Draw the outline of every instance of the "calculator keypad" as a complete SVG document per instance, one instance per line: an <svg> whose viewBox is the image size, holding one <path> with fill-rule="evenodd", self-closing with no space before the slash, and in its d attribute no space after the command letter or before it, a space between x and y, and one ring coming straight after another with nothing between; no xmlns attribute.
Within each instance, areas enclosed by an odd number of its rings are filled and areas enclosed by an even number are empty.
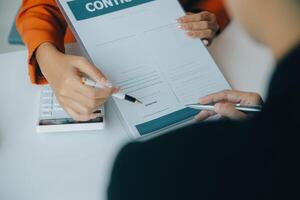
<svg viewBox="0 0 300 200"><path fill-rule="evenodd" d="M100 114L96 119L90 120L86 122L81 122L73 120L63 109L60 105L55 96L50 86L44 86L41 91L40 102L40 110L38 126L38 132L57 132L64 131L95 130L99 130L103 129L104 125L104 108L100 109L96 113ZM68 125L80 124L80 128L76 127ZM87 126L82 127L83 123ZM63 125L63 129L61 126L55 126L58 125ZM52 125L51 129L47 128Z"/></svg>
<svg viewBox="0 0 300 200"><path fill-rule="evenodd" d="M41 93L41 97L40 102L41 100L40 107L41 105L40 112L40 118L43 119L53 119L70 118L60 105L55 96L50 86L44 86L42 89Z"/></svg>

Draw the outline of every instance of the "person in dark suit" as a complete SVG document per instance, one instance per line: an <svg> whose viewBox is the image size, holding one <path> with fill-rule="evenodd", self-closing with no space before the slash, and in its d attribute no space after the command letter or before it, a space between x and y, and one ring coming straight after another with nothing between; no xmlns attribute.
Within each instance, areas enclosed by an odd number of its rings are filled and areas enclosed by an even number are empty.
<svg viewBox="0 0 300 200"><path fill-rule="evenodd" d="M194 199L205 200L219 200L288 199L300 199L299 185L300 175L300 132L299 119L300 107L298 103L300 95L300 0L253 0L249 1L227 0L226 3L230 11L252 37L270 48L277 62L269 87L267 98L262 112L251 118L234 109L233 104L240 102L244 104L260 103L261 99L257 94L235 91L225 91L210 95L201 99L201 103L216 102L215 112L211 113L202 111L196 118L202 120L216 113L226 116L226 120L215 122L198 123L144 142L135 142L127 145L122 149L117 158L114 166L108 191L108 200L190 200Z"/></svg>

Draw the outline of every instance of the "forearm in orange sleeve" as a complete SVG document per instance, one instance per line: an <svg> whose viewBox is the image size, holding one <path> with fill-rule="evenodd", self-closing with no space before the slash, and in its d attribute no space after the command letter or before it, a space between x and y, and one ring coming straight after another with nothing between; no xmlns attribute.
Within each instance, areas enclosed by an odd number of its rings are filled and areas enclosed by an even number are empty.
<svg viewBox="0 0 300 200"><path fill-rule="evenodd" d="M17 16L16 23L17 28L22 38L28 49L28 54L29 72L30 78L32 83L37 84L46 84L47 81L42 74L39 67L35 57L35 52L38 47L43 43L48 42L53 43L60 51L64 52L64 37L67 26L67 24L56 3L55 0L23 0L21 8Z"/></svg>

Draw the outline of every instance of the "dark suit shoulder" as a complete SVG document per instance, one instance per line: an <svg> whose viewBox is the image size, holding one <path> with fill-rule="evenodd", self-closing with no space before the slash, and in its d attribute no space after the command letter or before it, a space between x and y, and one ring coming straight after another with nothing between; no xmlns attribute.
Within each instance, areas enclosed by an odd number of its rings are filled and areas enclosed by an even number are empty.
<svg viewBox="0 0 300 200"><path fill-rule="evenodd" d="M215 190L219 191L218 195L228 196L233 199L233 193L240 198L239 194L232 190L233 185L238 185L242 178L246 178L242 172L246 171L249 167L255 171L246 173L247 178L251 177L256 178L258 166L260 162L251 162L245 161L245 158L251 158L253 154L253 143L249 122L219 122L217 123L210 123L198 124L181 129L174 132L163 135L148 141L131 143L124 147L117 158L114 169L109 190L109 200L126 199L134 200L139 199L147 200L154 199L186 199L190 193L192 199L209 199L216 195ZM242 189L250 188L245 186L238 189L244 192L246 191ZM227 179L231 179L231 184L227 183ZM200 186L203 192L198 192ZM255 156L255 160L260 159ZM227 173L222 174L222 171Z"/></svg>

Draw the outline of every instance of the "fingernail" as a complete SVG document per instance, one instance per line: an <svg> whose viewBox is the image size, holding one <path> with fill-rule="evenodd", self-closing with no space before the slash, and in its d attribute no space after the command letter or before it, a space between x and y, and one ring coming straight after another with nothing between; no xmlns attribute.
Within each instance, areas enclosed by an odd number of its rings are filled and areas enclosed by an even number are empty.
<svg viewBox="0 0 300 200"><path fill-rule="evenodd" d="M90 120L92 120L98 117L99 114L94 114L90 115Z"/></svg>
<svg viewBox="0 0 300 200"><path fill-rule="evenodd" d="M116 87L113 88L113 93L116 93L120 91L120 88Z"/></svg>
<svg viewBox="0 0 300 200"><path fill-rule="evenodd" d="M202 41L205 46L208 46L209 43L208 40L202 40Z"/></svg>
<svg viewBox="0 0 300 200"><path fill-rule="evenodd" d="M197 36L192 34L189 36L192 38L197 38Z"/></svg>
<svg viewBox="0 0 300 200"><path fill-rule="evenodd" d="M214 110L215 112L219 112L221 105L222 104L218 103L214 105Z"/></svg>
<svg viewBox="0 0 300 200"><path fill-rule="evenodd" d="M204 98L200 98L199 101L201 103L205 102L204 101Z"/></svg>
<svg viewBox="0 0 300 200"><path fill-rule="evenodd" d="M108 80L104 77L102 77L100 81L103 83L104 83Z"/></svg>

